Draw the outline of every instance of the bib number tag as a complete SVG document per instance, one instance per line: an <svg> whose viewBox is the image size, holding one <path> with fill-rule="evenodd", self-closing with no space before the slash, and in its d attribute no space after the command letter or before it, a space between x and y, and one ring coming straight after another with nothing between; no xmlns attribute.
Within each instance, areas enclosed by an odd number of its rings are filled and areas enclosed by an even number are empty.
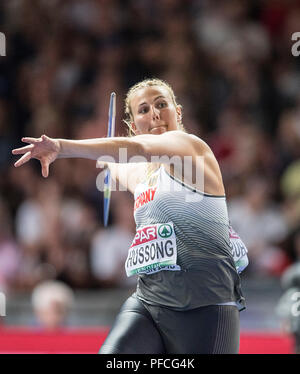
<svg viewBox="0 0 300 374"><path fill-rule="evenodd" d="M174 230L173 222L167 223L148 225L138 229L128 253L127 259L125 263L125 269L128 277L133 275L142 273L149 274L164 270L180 270L180 266L176 265L177 257L176 235Z"/></svg>
<svg viewBox="0 0 300 374"><path fill-rule="evenodd" d="M237 271L240 273L248 266L249 262L248 257L247 255L248 251L245 245L239 236L233 229L230 225L229 233L230 243L232 253Z"/></svg>

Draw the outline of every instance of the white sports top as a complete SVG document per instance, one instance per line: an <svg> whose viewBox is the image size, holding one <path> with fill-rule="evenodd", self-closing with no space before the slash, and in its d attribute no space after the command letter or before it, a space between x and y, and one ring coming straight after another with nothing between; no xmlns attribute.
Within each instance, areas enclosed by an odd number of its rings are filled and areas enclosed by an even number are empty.
<svg viewBox="0 0 300 374"><path fill-rule="evenodd" d="M166 172L162 164L145 182L138 185L135 191L134 217L136 222L137 233L130 249L125 266L127 275L138 274L137 297L151 304L156 304L175 309L190 309L201 306L214 304L235 303L243 304L244 299L241 290L238 272L246 266L246 262L241 263L241 249L238 261L233 257L237 247L233 245L230 235L230 227L225 196L215 196L206 194L183 183ZM234 239L241 242L236 233ZM243 244L245 256L247 250Z"/></svg>

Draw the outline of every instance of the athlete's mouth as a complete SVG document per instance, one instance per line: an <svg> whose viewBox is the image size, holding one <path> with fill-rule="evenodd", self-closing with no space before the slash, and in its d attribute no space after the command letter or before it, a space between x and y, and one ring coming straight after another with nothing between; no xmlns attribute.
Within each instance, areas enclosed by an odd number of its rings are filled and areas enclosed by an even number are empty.
<svg viewBox="0 0 300 374"><path fill-rule="evenodd" d="M167 126L165 125L158 125L160 126L156 126L150 129L150 133L155 134L159 134L164 132L167 131Z"/></svg>

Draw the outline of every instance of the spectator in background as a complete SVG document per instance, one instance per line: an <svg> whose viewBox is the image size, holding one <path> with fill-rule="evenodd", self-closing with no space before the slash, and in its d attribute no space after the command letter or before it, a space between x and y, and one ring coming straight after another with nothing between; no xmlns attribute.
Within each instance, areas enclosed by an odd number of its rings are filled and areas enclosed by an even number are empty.
<svg viewBox="0 0 300 374"><path fill-rule="evenodd" d="M56 258L61 265L57 274L58 279L62 280L75 287L80 288L84 288L92 286L92 275L90 269L90 244L94 234L100 225L97 221L96 209L90 204L85 201L77 198L67 199L66 198L62 206L60 222L62 227L62 243L63 249L59 248L54 256L51 256L51 251L48 251L48 260L56 269ZM61 259L61 253L65 254Z"/></svg>
<svg viewBox="0 0 300 374"><path fill-rule="evenodd" d="M128 251L135 234L135 223L132 216L128 214L132 208L132 198L128 193L116 191L112 193L112 214L114 218L113 224L106 229L100 229L92 236L91 245L90 258L92 274L100 285L110 287L127 287L136 285L136 277L127 278L125 271L124 264L127 257Z"/></svg>
<svg viewBox="0 0 300 374"><path fill-rule="evenodd" d="M292 335L294 339L294 352L300 354L300 228L298 228L293 237L293 250L296 257L296 262L286 269L281 278L281 284L284 292L280 298L277 305L276 310L277 315L281 318L281 327L284 332Z"/></svg>
<svg viewBox="0 0 300 374"><path fill-rule="evenodd" d="M300 94L299 94L296 107L295 105L292 109L285 110L280 117L278 132L278 147L279 151L278 166L280 177L280 187L283 197L283 209L290 232L294 231L298 226L300 219L300 149Z"/></svg>
<svg viewBox="0 0 300 374"><path fill-rule="evenodd" d="M53 330L59 329L67 325L70 312L74 302L74 294L71 288L61 282L55 281L47 281L39 284L33 289L32 296L32 303L34 314L40 327L43 329L52 331Z"/></svg>
<svg viewBox="0 0 300 374"><path fill-rule="evenodd" d="M293 162L287 167L282 176L281 181L281 186L283 194L285 199L283 207L290 230L294 230L297 226L300 220L300 160Z"/></svg>
<svg viewBox="0 0 300 374"><path fill-rule="evenodd" d="M279 119L279 124L277 132L278 136L277 147L279 152L278 163L279 173L282 173L287 167L290 164L295 160L300 159L300 103L299 105L294 107L294 108L283 111ZM297 186L298 190L300 190L299 186ZM299 83L300 81L300 75L299 77Z"/></svg>
<svg viewBox="0 0 300 374"><path fill-rule="evenodd" d="M60 239L60 233L59 216L61 200L61 192L58 186L54 180L49 180L45 188L41 188L39 183L35 186L36 196L31 196L23 201L20 205L16 213L16 237L22 249L22 268L20 269L18 285L21 289L31 288L38 282L46 278L55 276L55 270L46 263L43 259L43 253L46 248L52 252L56 246L61 246Z"/></svg>
<svg viewBox="0 0 300 374"><path fill-rule="evenodd" d="M51 241L55 238L52 237L53 232L59 233L58 215L61 202L61 193L60 188L54 180L50 180L42 188L40 182L37 187L37 194L26 200L21 204L17 212L16 219L16 231L18 239L21 244L32 246L38 246L41 241Z"/></svg>
<svg viewBox="0 0 300 374"><path fill-rule="evenodd" d="M54 179L50 179L43 189L38 182L36 196L26 200L21 204L16 214L16 232L18 240L22 249L22 268L20 272L18 285L22 289L33 287L36 283L49 278L59 279L78 287L87 286L89 282L89 266L88 262L90 238L97 226L95 211L88 204L77 197L69 195L67 199L62 196L62 188Z"/></svg>
<svg viewBox="0 0 300 374"><path fill-rule="evenodd" d="M253 272L256 274L280 275L287 263L287 258L281 249L279 245L287 235L287 224L279 206L274 203L271 198L271 189L270 182L262 176L256 176L248 180L245 190L245 195L231 200L229 204L229 216L232 224L240 234L248 249L249 262Z"/></svg>
<svg viewBox="0 0 300 374"><path fill-rule="evenodd" d="M0 195L0 292L8 293L14 285L16 276L19 270L21 265L20 260L20 249L17 243L13 237L12 224L12 220L9 211L6 206Z"/></svg>

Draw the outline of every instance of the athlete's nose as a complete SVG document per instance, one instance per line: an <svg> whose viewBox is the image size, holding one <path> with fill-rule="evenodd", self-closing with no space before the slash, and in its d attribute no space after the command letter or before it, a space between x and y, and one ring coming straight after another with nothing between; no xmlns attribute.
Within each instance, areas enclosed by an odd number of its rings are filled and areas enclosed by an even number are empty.
<svg viewBox="0 0 300 374"><path fill-rule="evenodd" d="M152 107L152 119L155 120L159 120L160 118L160 111L156 108L153 106Z"/></svg>

